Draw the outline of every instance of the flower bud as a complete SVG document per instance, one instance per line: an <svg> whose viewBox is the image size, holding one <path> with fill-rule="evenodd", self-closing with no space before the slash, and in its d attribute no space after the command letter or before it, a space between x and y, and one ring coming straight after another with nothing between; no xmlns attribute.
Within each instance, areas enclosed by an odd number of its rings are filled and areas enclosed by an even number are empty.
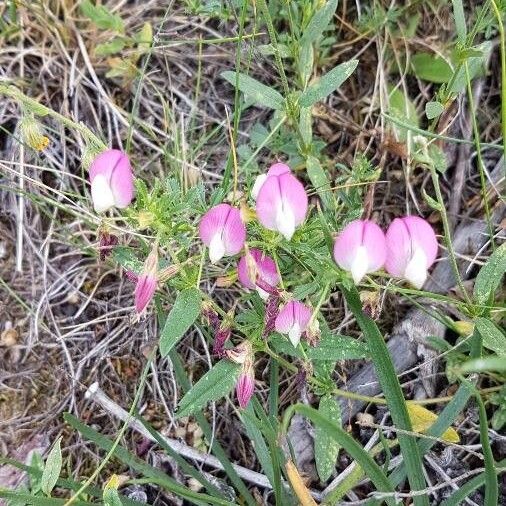
<svg viewBox="0 0 506 506"><path fill-rule="evenodd" d="M427 221L417 216L407 216L402 218L396 218L390 225L386 233L387 258L385 266L387 271L393 276L405 279L416 288L421 289L427 278L429 269L436 260L438 249L438 243L433 229Z"/></svg>
<svg viewBox="0 0 506 506"><path fill-rule="evenodd" d="M232 256L240 252L244 245L246 237L246 230L241 218L239 210L227 204L219 204L208 211L202 218L199 225L199 234L202 241L208 246L211 263L215 263L225 256Z"/></svg>
<svg viewBox="0 0 506 506"><path fill-rule="evenodd" d="M138 279L134 294L136 311L138 315L142 313L153 297L157 287L158 269L158 246L156 243L155 245L145 261L143 271Z"/></svg>
<svg viewBox="0 0 506 506"><path fill-rule="evenodd" d="M350 272L355 283L358 284L366 274L376 271L382 268L385 262L386 254L386 247L385 236L382 230L374 222L367 220L355 220L347 225L338 236L335 242L334 249L334 258L337 264L343 269Z"/></svg>
<svg viewBox="0 0 506 506"><path fill-rule="evenodd" d="M254 393L255 382L254 376L254 372L253 367L248 367L241 372L237 381L236 388L236 392L237 400L239 405L242 409L246 408L250 400Z"/></svg>
<svg viewBox="0 0 506 506"><path fill-rule="evenodd" d="M262 335L263 338L267 338L271 332L275 329L275 322L277 317L279 313L279 295L270 295L267 301L267 304L265 309L264 324L264 329Z"/></svg>
<svg viewBox="0 0 506 506"><path fill-rule="evenodd" d="M201 313L203 317L207 319L208 325L212 327L216 332L220 326L220 322L219 317L217 313L214 309L212 304L208 301L204 301L201 306Z"/></svg>

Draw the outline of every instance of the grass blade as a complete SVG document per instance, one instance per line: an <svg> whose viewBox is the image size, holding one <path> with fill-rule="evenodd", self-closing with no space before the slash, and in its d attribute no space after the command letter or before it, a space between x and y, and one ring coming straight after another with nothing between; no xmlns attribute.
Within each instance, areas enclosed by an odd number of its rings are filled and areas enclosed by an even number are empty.
<svg viewBox="0 0 506 506"><path fill-rule="evenodd" d="M400 384L385 342L375 323L363 313L358 292L354 286L350 289L342 287L343 294L359 325L365 336L378 378L389 407L394 426L405 431L411 431L412 427ZM423 471L422 458L416 439L412 436L399 433L398 438L406 469L409 483L413 491L422 490L426 487ZM414 506L429 506L428 497L424 496L414 496Z"/></svg>

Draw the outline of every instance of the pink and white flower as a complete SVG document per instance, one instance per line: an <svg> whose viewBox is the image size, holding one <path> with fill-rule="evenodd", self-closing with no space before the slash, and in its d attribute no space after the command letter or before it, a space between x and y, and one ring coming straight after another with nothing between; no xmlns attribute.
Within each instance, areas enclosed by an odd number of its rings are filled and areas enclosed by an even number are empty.
<svg viewBox="0 0 506 506"><path fill-rule="evenodd" d="M116 149L109 149L97 156L93 161L90 167L89 174L91 185L91 194L95 212L104 212L113 207L124 208L128 207L132 200L134 195L133 172L127 155L121 151Z"/></svg>
<svg viewBox="0 0 506 506"><path fill-rule="evenodd" d="M274 260L258 249L252 248L241 258L238 264L238 277L240 282L247 288L252 289L256 289L260 296L265 300L270 296L269 292L260 287L266 284L273 288L279 283L280 279Z"/></svg>
<svg viewBox="0 0 506 506"><path fill-rule="evenodd" d="M223 256L232 256L240 252L244 245L246 237L246 230L240 214L240 210L224 203L211 208L202 218L199 225L199 234L202 241L208 246L210 259L213 264L219 261Z"/></svg>
<svg viewBox="0 0 506 506"><path fill-rule="evenodd" d="M305 219L308 207L308 198L302 183L290 172L289 167L284 164L276 164L271 167L264 180L257 184L258 192L256 200L256 211L259 222L267 229L277 231L283 235L287 240L291 239L296 229Z"/></svg>
<svg viewBox="0 0 506 506"><path fill-rule="evenodd" d="M246 408L250 400L253 395L255 386L254 371L252 366L248 367L243 367L236 384L236 392L237 400L239 405L242 409Z"/></svg>
<svg viewBox="0 0 506 506"><path fill-rule="evenodd" d="M432 226L425 220L416 216L408 216L400 218L396 218L390 225L386 233L387 258L385 266L387 271L393 276L405 279L416 288L421 289L428 277L428 269L432 266L436 259L438 251L438 242Z"/></svg>
<svg viewBox="0 0 506 506"><path fill-rule="evenodd" d="M292 300L287 303L280 311L275 320L275 330L280 333L288 335L288 336L294 347L295 347L299 344L302 333L306 330L311 318L312 312L310 308L301 302Z"/></svg>
<svg viewBox="0 0 506 506"><path fill-rule="evenodd" d="M290 167L283 163L276 163L271 166L266 174L262 174L257 177L253 186L251 193L252 197L256 200L259 192L263 184L269 176L278 176L286 173L290 173L291 171Z"/></svg>
<svg viewBox="0 0 506 506"><path fill-rule="evenodd" d="M368 220L355 220L347 225L338 236L334 245L334 258L337 264L343 269L350 272L355 283L358 284L366 274L374 272L382 268L386 259L386 243L385 236L380 227L373 222Z"/></svg>

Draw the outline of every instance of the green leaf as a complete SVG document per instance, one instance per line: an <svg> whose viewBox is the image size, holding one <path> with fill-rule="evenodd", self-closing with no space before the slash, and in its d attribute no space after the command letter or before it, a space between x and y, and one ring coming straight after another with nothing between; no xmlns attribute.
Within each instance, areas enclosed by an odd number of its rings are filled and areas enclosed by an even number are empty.
<svg viewBox="0 0 506 506"><path fill-rule="evenodd" d="M307 352L307 357L313 360L337 361L341 360L360 359L368 356L368 350L366 344L351 337L338 334L327 333L322 328L322 338L316 347L308 347Z"/></svg>
<svg viewBox="0 0 506 506"><path fill-rule="evenodd" d="M196 320L200 313L201 309L201 292L197 288L193 287L188 289L184 290L179 293L173 306L167 317L162 331L160 337L160 352L163 357L167 355Z"/></svg>
<svg viewBox="0 0 506 506"><path fill-rule="evenodd" d="M95 48L95 54L98 56L108 56L120 52L125 46L125 40L117 37L106 43L98 44Z"/></svg>
<svg viewBox="0 0 506 506"><path fill-rule="evenodd" d="M439 56L436 56L430 53L417 53L411 57L411 64L415 75L420 79L435 83L445 83L449 81L453 75L453 71L450 65L446 60Z"/></svg>
<svg viewBox="0 0 506 506"><path fill-rule="evenodd" d="M319 7L310 20L306 28L300 41L301 45L306 44L311 44L317 40L328 26L337 8L338 0L329 0L323 8Z"/></svg>
<svg viewBox="0 0 506 506"><path fill-rule="evenodd" d="M213 401L225 396L232 390L241 369L241 366L230 361L226 360L222 360L206 373L184 396L181 400L176 415L177 418L190 415L204 407L208 402Z"/></svg>
<svg viewBox="0 0 506 506"><path fill-rule="evenodd" d="M430 120L435 118L441 115L441 114L444 110L444 105L439 102L435 101L431 101L427 103L426 102L425 109L426 117Z"/></svg>
<svg viewBox="0 0 506 506"><path fill-rule="evenodd" d="M323 427L317 426L315 429L314 448L316 465L317 471L321 481L326 482L335 470L337 457L341 446L330 435ZM341 425L341 413L339 403L334 399L332 395L328 394L323 396L320 400L318 411L323 417L339 426Z"/></svg>
<svg viewBox="0 0 506 506"><path fill-rule="evenodd" d="M418 128L419 124L419 120L416 108L410 97L406 95L398 88L391 88L389 91L389 111L392 116L414 127ZM394 127L401 142L405 142L408 138L407 134L408 130L397 126Z"/></svg>
<svg viewBox="0 0 506 506"><path fill-rule="evenodd" d="M468 51L469 55L475 54L475 56L468 56L464 58L468 66L469 76L471 80L484 72L486 64L493 46L490 41L486 41L474 48L474 52ZM461 65L459 69L456 69L456 73L451 86L448 91L451 93L458 93L464 90L467 85L467 77L464 65Z"/></svg>
<svg viewBox="0 0 506 506"><path fill-rule="evenodd" d="M135 39L138 45L138 49L144 52L149 50L153 41L153 32L151 23L145 22L139 32L135 37Z"/></svg>
<svg viewBox="0 0 506 506"><path fill-rule="evenodd" d="M330 182L318 159L313 156L308 156L306 162L306 171L311 182L311 183L322 201L324 209L331 210L333 202Z"/></svg>
<svg viewBox="0 0 506 506"><path fill-rule="evenodd" d="M484 318L477 318L475 325L483 340L483 346L499 355L506 357L506 336L491 320Z"/></svg>
<svg viewBox="0 0 506 506"><path fill-rule="evenodd" d="M485 305L493 300L494 293L500 285L505 272L506 272L506 243L503 243L494 251L485 264L480 270L476 278L473 294L478 304Z"/></svg>
<svg viewBox="0 0 506 506"><path fill-rule="evenodd" d="M221 73L222 77L234 86L237 84L240 91L252 98L259 104L272 109L280 110L284 110L284 100L281 94L277 91L244 74L233 71L226 71ZM236 83L236 78L239 81Z"/></svg>
<svg viewBox="0 0 506 506"><path fill-rule="evenodd" d="M464 362L458 370L460 373L481 372L501 372L506 371L506 359L504 356L500 357L494 356L490 356L485 358L475 359Z"/></svg>
<svg viewBox="0 0 506 506"><path fill-rule="evenodd" d="M344 81L354 72L359 62L358 60L350 60L339 65L324 75L317 81L308 87L302 94L299 100L300 106L305 107L309 107L326 97L341 86Z"/></svg>
<svg viewBox="0 0 506 506"><path fill-rule="evenodd" d="M113 475L106 484L104 488L103 494L103 498L104 506L123 506L118 492L118 488L120 483L118 475Z"/></svg>
<svg viewBox="0 0 506 506"><path fill-rule="evenodd" d="M456 30L458 35L458 42L464 45L467 35L467 29L465 19L464 9L462 0L452 0L454 17Z"/></svg>
<svg viewBox="0 0 506 506"><path fill-rule="evenodd" d="M107 30L108 29L113 30L120 33L124 33L124 23L120 16L112 13L103 5L95 5L89 0L83 0L80 5L80 8L83 15L91 20L98 28Z"/></svg>
<svg viewBox="0 0 506 506"><path fill-rule="evenodd" d="M143 262L138 259L132 249L127 247L121 246L117 246L113 248L113 255L114 260L127 270L131 271L136 274L140 274L143 269Z"/></svg>
<svg viewBox="0 0 506 506"><path fill-rule="evenodd" d="M299 57L297 63L299 74L304 88L312 74L314 59L314 51L312 45L308 43L301 45L299 52Z"/></svg>
<svg viewBox="0 0 506 506"><path fill-rule="evenodd" d="M49 454L46 460L45 465L41 479L41 489L46 495L50 496L53 489L59 477L62 466L61 437L56 440L56 441Z"/></svg>

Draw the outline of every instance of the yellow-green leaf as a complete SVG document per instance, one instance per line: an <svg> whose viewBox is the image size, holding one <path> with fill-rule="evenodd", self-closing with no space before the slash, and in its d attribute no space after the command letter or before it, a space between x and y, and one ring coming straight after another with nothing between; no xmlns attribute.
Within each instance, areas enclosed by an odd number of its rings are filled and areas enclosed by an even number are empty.
<svg viewBox="0 0 506 506"><path fill-rule="evenodd" d="M438 415L437 415L420 405L413 402L407 401L406 403L409 417L411 421L412 427L414 432L423 433L429 429L438 418ZM445 441L453 443L459 443L460 438L456 430L450 427L443 433L442 438Z"/></svg>

